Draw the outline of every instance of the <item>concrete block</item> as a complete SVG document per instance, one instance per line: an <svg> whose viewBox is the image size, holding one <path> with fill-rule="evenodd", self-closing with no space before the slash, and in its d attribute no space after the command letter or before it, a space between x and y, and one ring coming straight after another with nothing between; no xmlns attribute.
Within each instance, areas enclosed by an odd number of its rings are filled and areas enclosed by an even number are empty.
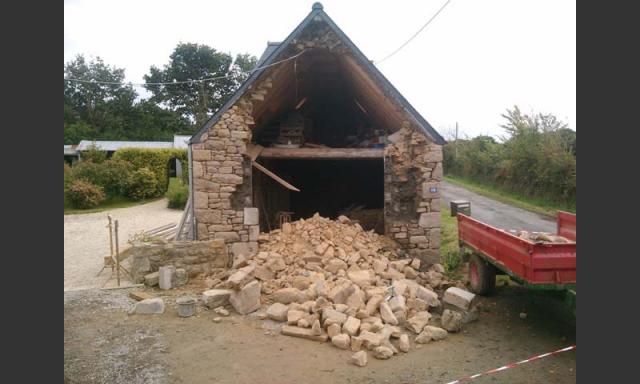
<svg viewBox="0 0 640 384"><path fill-rule="evenodd" d="M175 272L175 267L171 266L164 266L159 268L159 285L160 289L167 290L172 288L172 277Z"/></svg>

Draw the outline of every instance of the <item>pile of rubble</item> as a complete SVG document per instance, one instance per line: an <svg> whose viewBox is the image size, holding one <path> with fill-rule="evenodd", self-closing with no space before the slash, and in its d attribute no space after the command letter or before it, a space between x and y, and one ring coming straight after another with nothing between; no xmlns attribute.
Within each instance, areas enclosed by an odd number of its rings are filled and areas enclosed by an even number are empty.
<svg viewBox="0 0 640 384"><path fill-rule="evenodd" d="M576 243L562 236L556 235L550 233L544 232L537 232L529 231L521 230L523 231L512 230L507 231L516 236L526 240L531 241L538 243L560 243L564 244L571 243Z"/></svg>
<svg viewBox="0 0 640 384"><path fill-rule="evenodd" d="M365 350L371 350L376 358L387 359L400 352L409 352L411 342L424 343L445 339L448 332L458 332L464 322L472 320L474 295L445 280L443 266L436 264L422 272L419 259L398 258L402 253L393 241L372 231L364 231L361 226L341 215L336 222L316 215L312 218L283 224L282 228L259 236L259 250L255 256L237 255L231 270L221 270L207 278L207 284L213 288L203 293L203 303L212 309L230 303L239 314L247 314L260 309L262 304L269 304L265 317L271 320L286 323L281 330L281 334L319 341L330 341L336 347L357 352L352 358L353 363L361 366L366 364L367 354Z"/></svg>

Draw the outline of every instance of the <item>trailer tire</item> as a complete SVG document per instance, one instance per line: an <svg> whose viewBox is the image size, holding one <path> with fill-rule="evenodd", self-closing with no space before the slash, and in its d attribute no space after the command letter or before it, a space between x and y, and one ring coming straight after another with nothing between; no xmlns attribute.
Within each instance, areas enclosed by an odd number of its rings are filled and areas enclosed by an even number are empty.
<svg viewBox="0 0 640 384"><path fill-rule="evenodd" d="M471 289L475 294L483 295L491 293L495 291L496 283L496 268L475 253L470 257L469 264L469 280Z"/></svg>

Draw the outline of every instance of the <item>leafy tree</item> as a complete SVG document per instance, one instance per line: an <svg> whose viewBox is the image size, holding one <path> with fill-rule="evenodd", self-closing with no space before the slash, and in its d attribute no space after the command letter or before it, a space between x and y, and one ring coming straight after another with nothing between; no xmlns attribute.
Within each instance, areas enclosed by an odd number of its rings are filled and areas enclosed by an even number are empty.
<svg viewBox="0 0 640 384"><path fill-rule="evenodd" d="M109 118L131 107L137 95L131 86L119 84L105 84L93 82L64 81L64 91L65 111L65 117L70 117L67 111L69 107L78 118L90 125L98 134L112 128L108 125L113 123ZM124 81L124 69L113 67L105 64L102 59L98 57L88 62L82 55L78 55L76 58L65 64L64 71L65 78L93 81L101 81L119 83Z"/></svg>
<svg viewBox="0 0 640 384"><path fill-rule="evenodd" d="M148 75L145 75L145 82L150 83L177 82L210 78L222 78L204 82L195 82L170 85L151 84L145 86L153 95L150 100L159 104L165 105L194 122L196 126L200 125L229 98L247 76L249 71L255 66L256 58L247 54L238 54L235 61L230 54L219 52L206 45L187 43L179 43L171 55L169 62L162 69L152 66Z"/></svg>

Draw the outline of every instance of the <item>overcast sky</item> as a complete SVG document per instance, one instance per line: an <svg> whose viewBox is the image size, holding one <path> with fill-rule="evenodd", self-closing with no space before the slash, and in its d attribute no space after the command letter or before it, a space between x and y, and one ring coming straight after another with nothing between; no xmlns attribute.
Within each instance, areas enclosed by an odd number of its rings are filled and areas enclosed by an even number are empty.
<svg viewBox="0 0 640 384"><path fill-rule="evenodd" d="M425 118L444 136L458 121L460 131L470 136L481 134L500 135L501 114L516 103L525 111L552 113L576 130L576 1L553 0L453 0L434 21L400 52L377 67ZM266 46L266 41L282 41L311 10L312 1L299 0L263 1L236 0L232 1L197 0L64 0L64 62L81 53L103 58L106 63L126 69L127 81L142 82L151 65L163 66L178 42L207 44L218 50L233 54L246 52L259 56ZM443 4L444 0L395 1L323 0L324 10L364 53L369 59L379 60L397 48L422 26Z"/></svg>

